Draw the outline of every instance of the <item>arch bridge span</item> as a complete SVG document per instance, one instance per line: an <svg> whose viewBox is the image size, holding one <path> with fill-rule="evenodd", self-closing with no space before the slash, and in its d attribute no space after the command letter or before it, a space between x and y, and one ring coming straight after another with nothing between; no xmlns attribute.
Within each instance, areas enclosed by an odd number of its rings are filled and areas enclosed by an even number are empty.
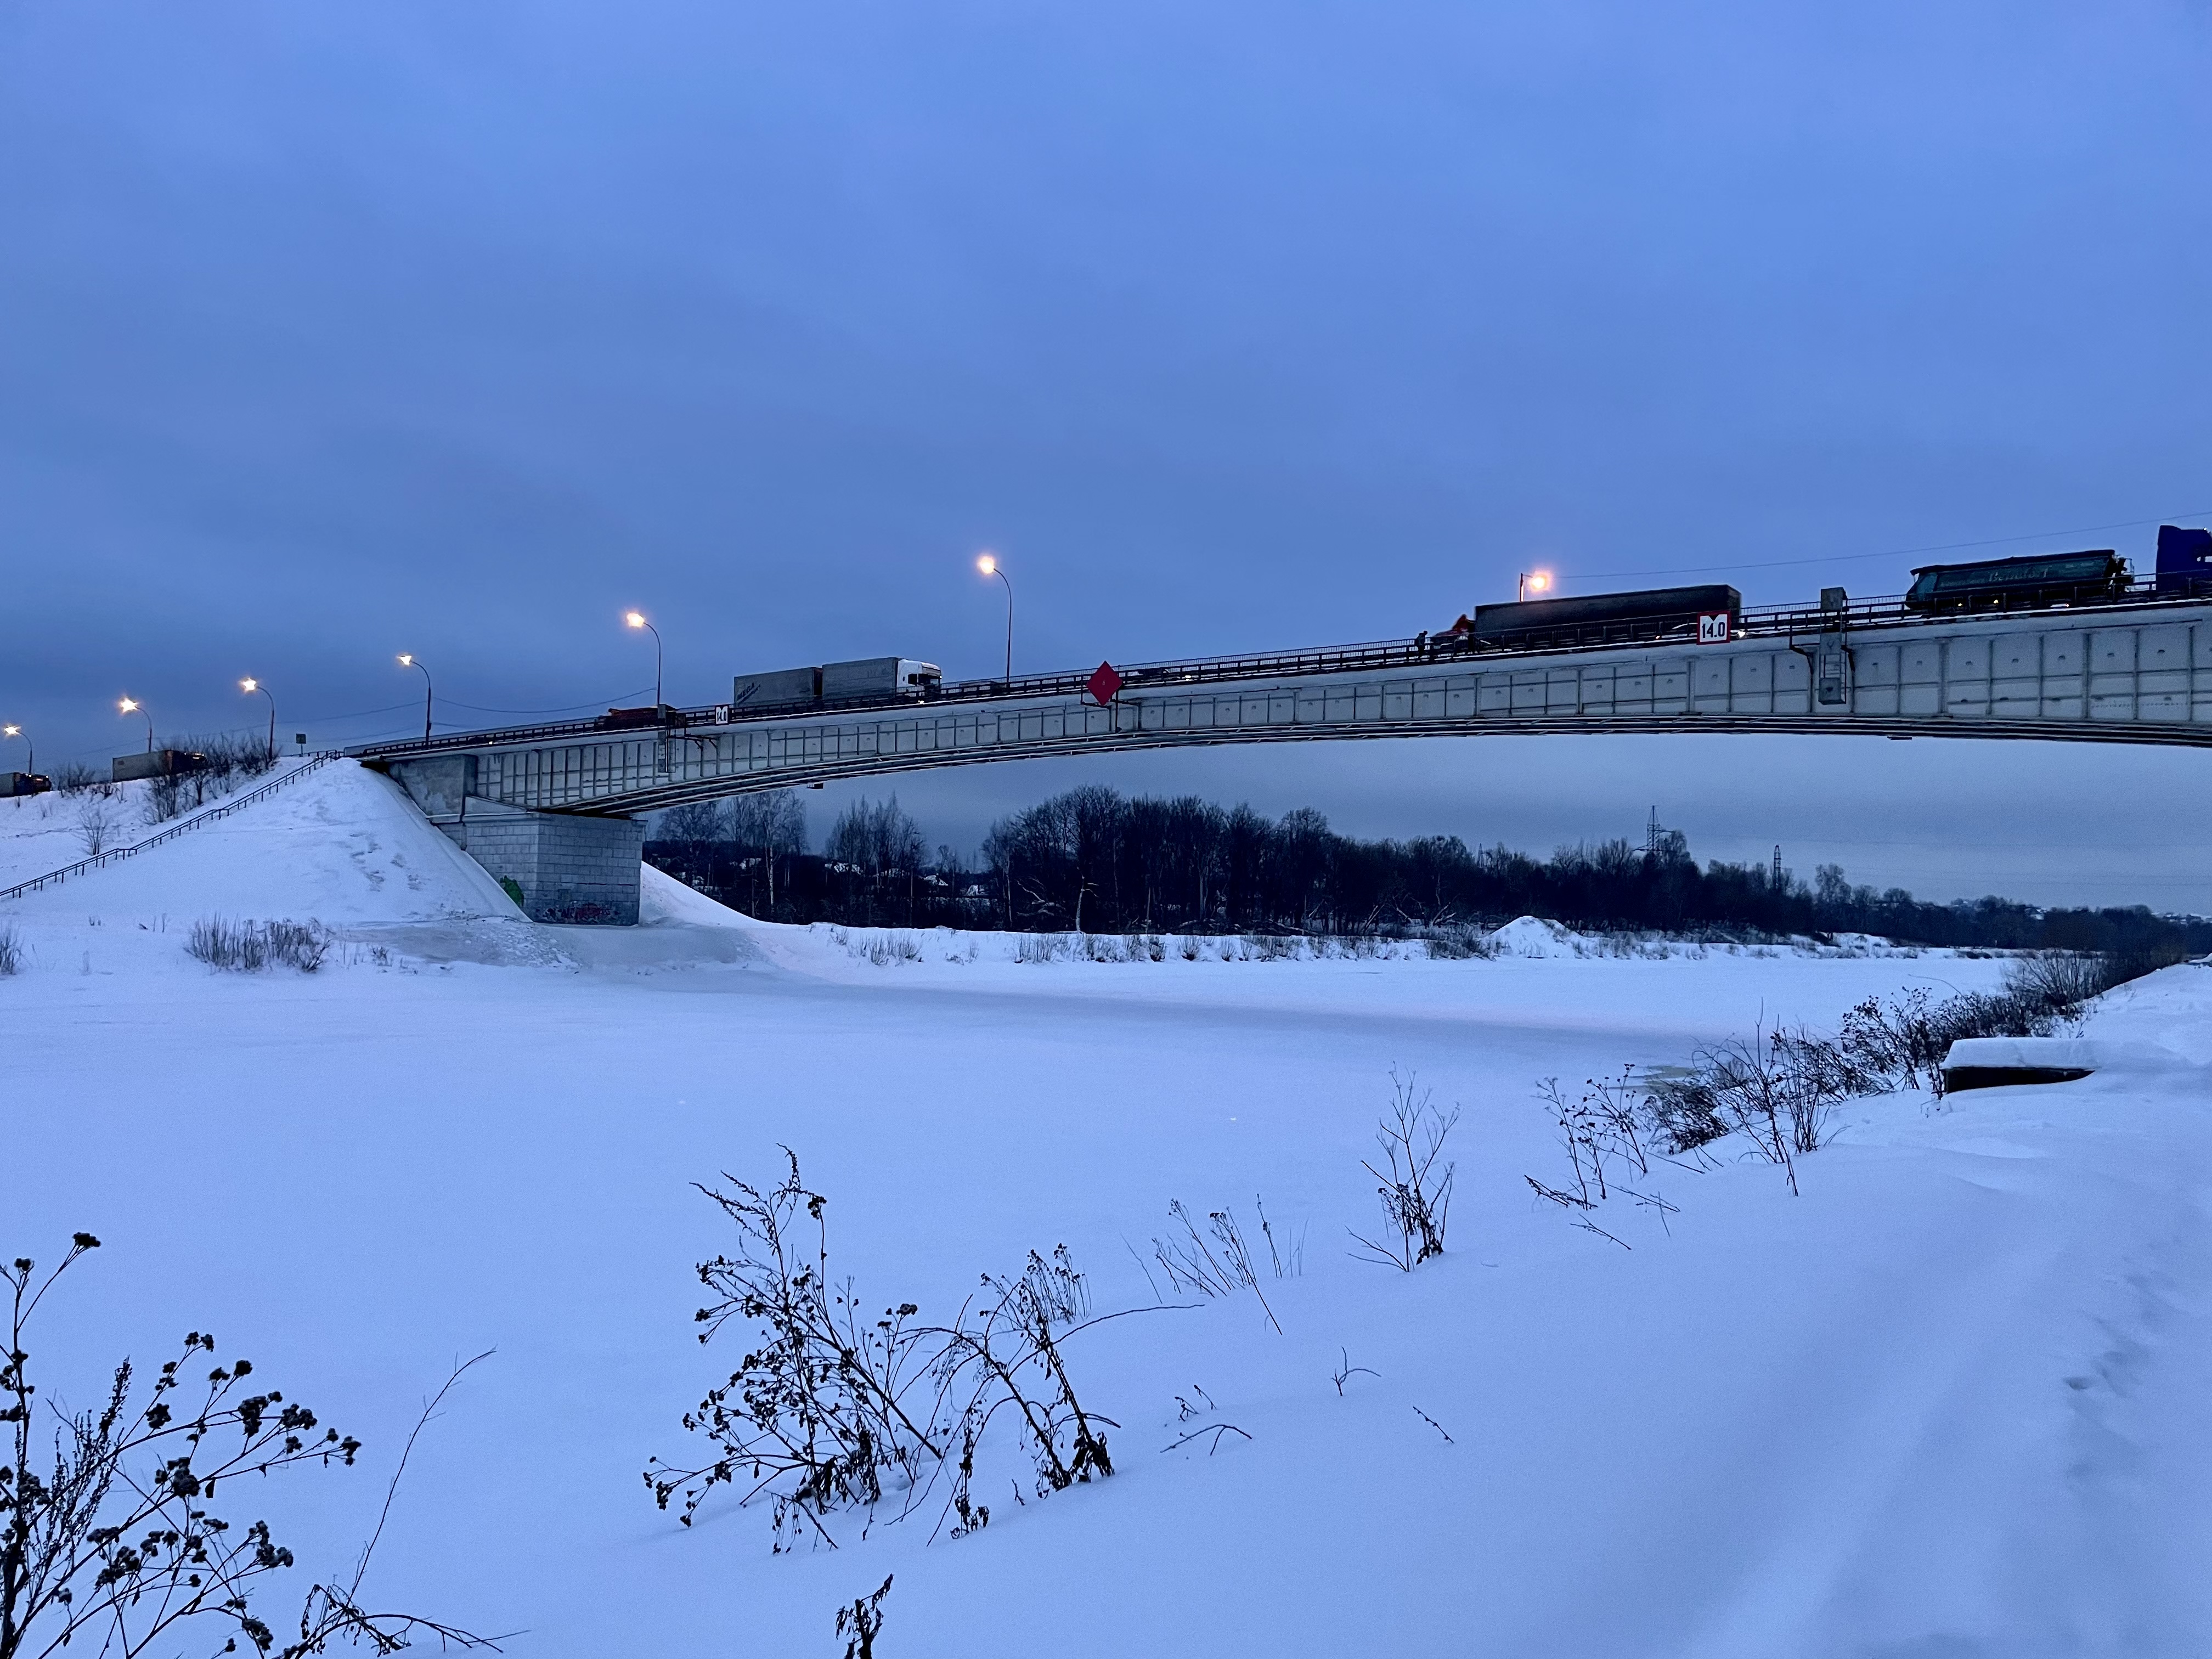
<svg viewBox="0 0 2212 1659"><path fill-rule="evenodd" d="M1250 743L1574 732L1761 732L1809 735L1980 738L2212 746L2212 600L2144 598L2121 605L1938 619L1909 617L1893 606L1750 613L1725 641L1440 655L1416 642L1131 668L1119 693L1101 705L1073 675L956 686L933 701L754 715L726 708L671 711L650 728L612 732L586 723L464 734L354 751L393 777L427 814L486 864L540 919L620 920L574 896L606 878L631 894L613 907L634 920L639 812L753 791L1020 758ZM571 896L534 902L533 890Z"/></svg>

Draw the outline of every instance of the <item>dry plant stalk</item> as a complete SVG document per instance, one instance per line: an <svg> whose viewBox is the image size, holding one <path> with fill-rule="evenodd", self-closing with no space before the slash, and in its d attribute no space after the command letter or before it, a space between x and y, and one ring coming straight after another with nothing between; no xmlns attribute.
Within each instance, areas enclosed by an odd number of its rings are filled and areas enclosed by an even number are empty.
<svg viewBox="0 0 2212 1659"><path fill-rule="evenodd" d="M872 1318L850 1282L831 1277L823 1196L805 1187L796 1157L787 1147L784 1180L767 1191L726 1176L725 1188L699 1188L738 1227L738 1249L700 1265L699 1276L716 1298L696 1315L702 1344L734 1322L750 1327L757 1345L683 1422L710 1442L715 1455L696 1466L651 1460L643 1476L659 1508L682 1497L680 1520L688 1526L715 1486L731 1486L740 1506L763 1500L773 1507L772 1547L781 1552L805 1540L836 1548L830 1521L841 1511L908 1516L945 1484L938 1521L957 1537L988 1524L990 1509L973 1499L978 1449L993 1422L1011 1415L1034 1468L1039 1497L1114 1473L1103 1430L1120 1426L1081 1406L1060 1345L1091 1324L1087 1283L1062 1244L1048 1256L1032 1251L1018 1275L988 1276L948 1324L919 1323L917 1304L901 1302Z"/></svg>
<svg viewBox="0 0 2212 1659"><path fill-rule="evenodd" d="M1448 1162L1438 1167L1444 1142L1461 1115L1458 1108L1443 1113L1433 1105L1431 1091L1415 1091L1415 1077L1410 1073L1402 1079L1392 1070L1393 1101L1389 1114L1379 1121L1376 1139L1385 1161L1382 1169L1365 1159L1362 1165L1376 1180L1388 1231L1374 1240L1353 1231L1352 1237L1360 1248L1354 1256L1410 1272L1421 1262L1443 1253L1455 1165Z"/></svg>

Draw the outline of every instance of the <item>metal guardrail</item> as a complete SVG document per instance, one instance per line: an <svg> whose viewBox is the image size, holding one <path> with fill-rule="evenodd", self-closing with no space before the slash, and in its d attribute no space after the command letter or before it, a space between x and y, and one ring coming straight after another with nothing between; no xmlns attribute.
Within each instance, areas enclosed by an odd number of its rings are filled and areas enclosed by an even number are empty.
<svg viewBox="0 0 2212 1659"><path fill-rule="evenodd" d="M589 738L628 740L678 734L696 726L720 728L775 720L800 720L888 709L910 714L962 704L1073 696L1084 692L1091 669L1042 675L954 682L924 701L896 696L751 710L720 705L670 710L665 720L611 728L599 718L497 728L353 746L343 752L357 758L393 759ZM1585 650L1619 650L1683 641L1626 638L1562 644L1550 629L1542 641L1473 649L1441 645L1433 636L1292 651L1115 665L1129 690L1146 692L1206 684L1310 675L1465 665ZM1851 603L1838 612L1804 605L1745 608L1735 637L1796 640L1840 625L1846 630L1988 619L2002 615L2073 615L2093 608L2100 613L2179 602L2192 598L2148 577L2098 605L2018 611L1923 611L1905 609L1901 595Z"/></svg>
<svg viewBox="0 0 2212 1659"><path fill-rule="evenodd" d="M45 888L64 884L68 878L133 857L194 830L222 819L316 771L327 763L342 757L342 750L325 750L270 781L172 824L134 845L94 854L63 868L0 890L0 902Z"/></svg>

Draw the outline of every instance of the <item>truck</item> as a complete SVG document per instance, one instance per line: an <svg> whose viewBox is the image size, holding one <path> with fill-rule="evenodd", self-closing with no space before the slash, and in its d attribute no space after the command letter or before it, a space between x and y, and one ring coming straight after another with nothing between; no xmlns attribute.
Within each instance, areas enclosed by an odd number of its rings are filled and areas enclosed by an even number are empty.
<svg viewBox="0 0 2212 1659"><path fill-rule="evenodd" d="M1914 568L1915 580L1902 602L1907 611L1926 612L2037 608L2106 601L2124 597L2130 580L2129 565L2111 549L2057 555L2036 555Z"/></svg>
<svg viewBox="0 0 2212 1659"><path fill-rule="evenodd" d="M1740 593L1731 586L1714 584L1588 596L1483 605L1435 639L1440 647L1478 650L1504 647L1538 648L1700 638L1701 617L1725 617L1729 635L1740 623L1742 604Z"/></svg>
<svg viewBox="0 0 2212 1659"><path fill-rule="evenodd" d="M942 685L941 670L934 664L897 657L882 657L738 676L733 679L731 705L733 713L781 709L802 709L814 706L934 697Z"/></svg>

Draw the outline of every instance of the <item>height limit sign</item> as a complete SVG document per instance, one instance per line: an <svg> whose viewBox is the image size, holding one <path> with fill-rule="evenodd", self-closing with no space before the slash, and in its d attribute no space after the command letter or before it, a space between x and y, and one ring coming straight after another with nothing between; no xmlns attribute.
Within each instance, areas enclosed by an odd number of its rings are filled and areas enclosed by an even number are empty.
<svg viewBox="0 0 2212 1659"><path fill-rule="evenodd" d="M1699 644L1729 643L1732 636L1732 618L1728 611L1707 613L1699 613L1698 617L1698 641Z"/></svg>

